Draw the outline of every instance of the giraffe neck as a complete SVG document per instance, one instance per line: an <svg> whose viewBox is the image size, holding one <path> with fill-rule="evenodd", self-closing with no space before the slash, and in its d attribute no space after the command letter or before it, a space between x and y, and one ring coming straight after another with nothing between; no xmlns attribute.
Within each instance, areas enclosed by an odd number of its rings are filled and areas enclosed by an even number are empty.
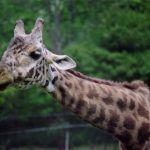
<svg viewBox="0 0 150 150"><path fill-rule="evenodd" d="M146 87L138 88L132 88L132 86L122 86L119 84L103 80L89 78L86 76L70 71L65 71L55 70L55 74L51 83L49 87L51 87L49 92L63 105L83 119L87 121L92 124L98 128L111 134L120 140L123 144L128 146L130 150L138 149L138 146L142 146L149 137L150 125L149 120L150 116L149 111L149 103L147 99L149 98L149 91ZM134 143L136 143L136 147L132 149Z"/></svg>

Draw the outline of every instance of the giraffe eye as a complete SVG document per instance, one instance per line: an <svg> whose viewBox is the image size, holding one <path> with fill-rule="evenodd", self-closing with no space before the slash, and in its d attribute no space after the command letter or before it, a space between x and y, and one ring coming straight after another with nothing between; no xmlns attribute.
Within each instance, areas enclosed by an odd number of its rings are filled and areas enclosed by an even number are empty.
<svg viewBox="0 0 150 150"><path fill-rule="evenodd" d="M38 51L34 51L30 53L30 57L34 59L34 60L38 60L41 56L41 52L37 50Z"/></svg>

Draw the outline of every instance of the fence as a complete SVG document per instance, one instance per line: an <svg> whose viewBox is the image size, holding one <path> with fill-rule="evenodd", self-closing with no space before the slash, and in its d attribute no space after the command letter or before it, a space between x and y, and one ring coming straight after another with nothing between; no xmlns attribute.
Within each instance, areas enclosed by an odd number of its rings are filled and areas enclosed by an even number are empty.
<svg viewBox="0 0 150 150"><path fill-rule="evenodd" d="M40 147L48 147L48 148L52 147L56 149L63 150L69 150L81 145L89 145L93 150L93 147L98 147L93 145L103 145L100 150L116 150L117 146L116 141L115 141L109 136L97 132L97 129L94 128L90 125L80 121L74 121L77 123L71 123L71 122L69 118L70 116L72 120L76 120L73 115L69 114L52 114L52 115L44 117L38 116L30 117L27 121L22 121L26 123L25 124L24 126L20 118L22 117L14 118L4 118L0 120L0 130L1 128L0 137L0 145L3 145L3 148L8 150L12 148L13 147L35 147L33 146ZM40 120L45 122L44 123L44 124L48 125L43 127L43 123L40 124L39 128L38 125L33 127L33 122L38 123L39 121ZM56 119L61 117L61 120L63 115L63 122L59 123L60 122L56 123L59 119ZM109 148L112 142L116 143L111 145L113 145L111 149ZM3 128L4 130L1 129L3 123ZM49 142L45 140L50 139ZM30 124L32 126L29 128ZM85 150L87 149L83 148L81 148ZM57 143L58 141L58 145L57 147ZM14 129L12 127L13 125Z"/></svg>

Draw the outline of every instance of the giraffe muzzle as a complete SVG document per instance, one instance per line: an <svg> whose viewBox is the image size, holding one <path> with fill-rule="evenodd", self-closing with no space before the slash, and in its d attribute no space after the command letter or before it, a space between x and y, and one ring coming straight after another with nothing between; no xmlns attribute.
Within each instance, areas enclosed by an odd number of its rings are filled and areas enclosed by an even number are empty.
<svg viewBox="0 0 150 150"><path fill-rule="evenodd" d="M7 65L1 64L0 65L0 91L6 89L6 87L12 83L13 82L13 78L11 74L11 72L10 74L8 70L7 67L8 69Z"/></svg>

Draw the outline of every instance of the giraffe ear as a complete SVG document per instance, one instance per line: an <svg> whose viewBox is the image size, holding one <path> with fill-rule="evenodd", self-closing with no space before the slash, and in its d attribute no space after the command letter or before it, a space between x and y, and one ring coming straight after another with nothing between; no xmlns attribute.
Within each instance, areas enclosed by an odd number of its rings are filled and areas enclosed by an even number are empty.
<svg viewBox="0 0 150 150"><path fill-rule="evenodd" d="M55 66L59 69L62 70L66 70L71 69L76 67L76 64L74 60L68 56L66 55L60 55L57 59L52 61Z"/></svg>
<svg viewBox="0 0 150 150"><path fill-rule="evenodd" d="M51 63L56 67L61 70L66 70L71 69L76 67L76 63L73 59L66 55L58 55L54 54L49 51L48 52L46 58L47 56L47 62L50 64Z"/></svg>

